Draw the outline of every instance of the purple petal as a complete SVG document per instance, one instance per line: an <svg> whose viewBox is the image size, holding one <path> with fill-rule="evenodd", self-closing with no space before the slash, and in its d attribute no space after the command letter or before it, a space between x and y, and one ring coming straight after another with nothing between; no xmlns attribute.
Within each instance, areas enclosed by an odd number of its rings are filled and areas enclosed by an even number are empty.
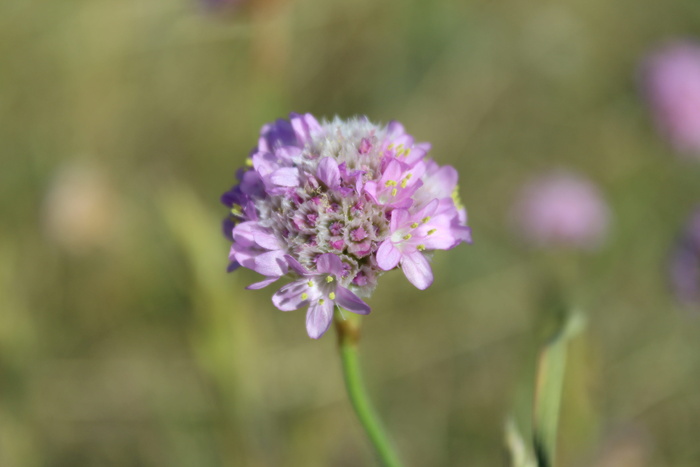
<svg viewBox="0 0 700 467"><path fill-rule="evenodd" d="M334 302L326 299L323 304L317 303L310 306L306 316L306 326L309 337L316 339L320 338L329 328L332 321Z"/></svg>
<svg viewBox="0 0 700 467"><path fill-rule="evenodd" d="M309 113L301 115L292 112L290 115L291 124L297 136L297 138L301 146L302 146L311 140L311 134L320 131L322 128L313 116Z"/></svg>
<svg viewBox="0 0 700 467"><path fill-rule="evenodd" d="M297 168L289 167L284 167L274 171L270 175L270 181L274 184L279 186L290 187L295 187L299 185L299 173Z"/></svg>
<svg viewBox="0 0 700 467"><path fill-rule="evenodd" d="M259 175L259 176L263 178L267 176L279 167L278 162L273 154L265 152L259 152L252 156L252 161L254 169Z"/></svg>
<svg viewBox="0 0 700 467"><path fill-rule="evenodd" d="M421 290L424 290L432 284L433 280L433 274L429 263L422 253L418 252L413 253L408 255L404 255L401 261L401 266L404 273L408 280L416 287Z"/></svg>
<svg viewBox="0 0 700 467"><path fill-rule="evenodd" d="M260 175L254 170L249 170L243 175L240 186L241 192L247 195L252 196L262 196L264 192L264 187Z"/></svg>
<svg viewBox="0 0 700 467"><path fill-rule="evenodd" d="M231 262L230 262L227 268L227 272L229 272L229 273L234 271L240 267L242 266L237 262L235 260Z"/></svg>
<svg viewBox="0 0 700 467"><path fill-rule="evenodd" d="M254 238L257 245L265 249L270 250L279 250L280 246L278 241L276 237L272 234L268 232L258 231L260 232L254 232Z"/></svg>
<svg viewBox="0 0 700 467"><path fill-rule="evenodd" d="M256 256L255 255L253 267L251 267L254 271L265 276L271 277L276 276L278 277L284 275L288 271L287 263L284 258L284 255L281 250L276 250L263 253Z"/></svg>
<svg viewBox="0 0 700 467"><path fill-rule="evenodd" d="M302 153L302 149L294 146L284 146L277 149L274 153L280 160L292 162L296 158L300 157Z"/></svg>
<svg viewBox="0 0 700 467"><path fill-rule="evenodd" d="M318 272L324 274L332 274L339 277L343 271L343 266L342 262L339 257L334 254L330 253L326 253L318 257L316 263Z"/></svg>
<svg viewBox="0 0 700 467"><path fill-rule="evenodd" d="M387 271L396 267L401 257L401 253L392 243L389 238L380 245L377 251L376 259L377 261L377 265L382 269Z"/></svg>
<svg viewBox="0 0 700 467"><path fill-rule="evenodd" d="M284 258L286 259L288 266L298 274L302 276L306 276L312 273L309 271L294 258L289 255L285 255Z"/></svg>
<svg viewBox="0 0 700 467"><path fill-rule="evenodd" d="M331 188L339 185L340 179L340 172L336 160L330 157L326 157L320 161L317 170L317 176L327 187Z"/></svg>
<svg viewBox="0 0 700 467"><path fill-rule="evenodd" d="M290 311L295 310L305 305L308 301L309 297L306 300L302 299L302 295L308 292L310 289L305 280L298 280L284 286L273 295L272 301L275 306L282 311Z"/></svg>
<svg viewBox="0 0 700 467"><path fill-rule="evenodd" d="M296 136L290 122L283 119L279 119L272 123L266 124L262 127L261 134L258 145L258 149L261 151L271 152L276 147L282 145L291 145L296 144Z"/></svg>
<svg viewBox="0 0 700 467"><path fill-rule="evenodd" d="M369 314L371 310L369 306L354 293L346 288L339 286L335 290L336 296L336 303L341 307L351 312L364 315Z"/></svg>
<svg viewBox="0 0 700 467"><path fill-rule="evenodd" d="M279 277L269 277L261 281L251 284L245 288L248 290L257 290L265 287L278 280L279 280Z"/></svg>
<svg viewBox="0 0 700 467"><path fill-rule="evenodd" d="M257 222L251 221L247 221L239 224L234 227L232 231L232 237L234 241L237 246L242 247L251 247L255 244L255 240L253 232L258 226Z"/></svg>

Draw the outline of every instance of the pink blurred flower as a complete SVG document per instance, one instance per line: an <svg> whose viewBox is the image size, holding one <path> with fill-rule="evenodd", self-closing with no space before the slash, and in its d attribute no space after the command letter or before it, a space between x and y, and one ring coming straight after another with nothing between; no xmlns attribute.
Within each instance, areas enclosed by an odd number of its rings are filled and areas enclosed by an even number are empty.
<svg viewBox="0 0 700 467"><path fill-rule="evenodd" d="M643 88L652 110L655 122L660 131L665 135L676 150L682 153L692 153L700 156L700 44L690 40L676 40L665 45L652 52L643 64L642 71Z"/></svg>
<svg viewBox="0 0 700 467"><path fill-rule="evenodd" d="M609 209L596 187L592 183L577 175L568 172L558 171L537 178L524 187L515 206L514 215L518 231L527 241L540 246L562 246L589 249L599 246L607 234L609 223Z"/></svg>

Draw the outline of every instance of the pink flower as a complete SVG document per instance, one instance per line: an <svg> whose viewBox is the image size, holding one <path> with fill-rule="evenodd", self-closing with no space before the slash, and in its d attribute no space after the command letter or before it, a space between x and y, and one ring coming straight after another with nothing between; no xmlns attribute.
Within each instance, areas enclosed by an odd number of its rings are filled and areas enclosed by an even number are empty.
<svg viewBox="0 0 700 467"><path fill-rule="evenodd" d="M609 220L609 211L598 190L592 183L577 175L566 172L555 172L540 177L524 187L515 206L515 217L517 230L527 240L539 246L566 246L578 248L594 248L602 242L608 230Z"/></svg>
<svg viewBox="0 0 700 467"><path fill-rule="evenodd" d="M457 195L457 171L448 166L442 167L426 157L431 145L415 142L399 123L393 122L385 127L374 125L365 118L318 123L312 115L291 114L290 121L282 120L263 126L257 147L253 149L247 168L237 171L238 183L222 196L222 201L231 211L223 226L231 241L230 270L242 266L262 274L265 278L248 288L262 288L285 276L293 280L273 295L273 302L280 310L289 311L307 306L307 333L317 339L329 328L335 306L360 314L368 314L371 308L358 297L369 296L382 272L400 267L410 282L421 290L427 288L434 280L427 253L471 241L466 215Z"/></svg>
<svg viewBox="0 0 700 467"><path fill-rule="evenodd" d="M655 122L660 131L667 137L676 150L682 153L690 153L700 156L700 44L689 40L678 40L669 43L652 52L643 64L642 71L643 88L652 110Z"/></svg>

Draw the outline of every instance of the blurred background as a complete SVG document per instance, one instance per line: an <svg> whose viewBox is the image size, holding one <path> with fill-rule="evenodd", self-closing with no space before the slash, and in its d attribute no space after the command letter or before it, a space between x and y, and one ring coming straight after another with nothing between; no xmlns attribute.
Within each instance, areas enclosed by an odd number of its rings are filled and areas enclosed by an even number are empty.
<svg viewBox="0 0 700 467"><path fill-rule="evenodd" d="M305 334L303 312L281 313L269 301L273 290L244 291L256 275L246 270L226 275L228 245L219 228L227 209L218 202L256 141L262 124L296 111L323 117L365 115L377 122L399 119L418 141L431 141L436 161L456 166L475 241L434 257L435 284L424 293L413 288L398 271L386 274L369 303L375 312L364 320L362 350L369 389L404 459L412 466L507 465L503 428L511 413L527 428L536 356L554 316L572 305L588 315L587 330L572 342L564 389L558 464L566 466L700 466L700 317L691 305L678 303L669 284L669 257L700 197L700 159L680 155L658 129L640 83L640 65L649 52L670 39L700 36L700 8L694 0L451 1L191 0L0 1L0 382L0 467L68 466L373 466L372 453L346 400L332 333L315 342ZM568 170L595 186L608 211L607 227L594 249L529 244L513 214L526 184L553 170Z"/></svg>

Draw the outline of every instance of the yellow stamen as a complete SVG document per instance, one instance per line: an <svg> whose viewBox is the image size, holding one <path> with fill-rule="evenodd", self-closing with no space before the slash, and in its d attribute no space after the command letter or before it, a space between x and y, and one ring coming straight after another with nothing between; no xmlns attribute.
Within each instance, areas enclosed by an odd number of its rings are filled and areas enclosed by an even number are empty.
<svg viewBox="0 0 700 467"><path fill-rule="evenodd" d="M329 292L329 297L331 300L335 300L336 296L337 295L333 292L331 292L330 294Z"/></svg>
<svg viewBox="0 0 700 467"><path fill-rule="evenodd" d="M235 216L240 217L242 216L242 213L241 206L237 204L233 204L230 213Z"/></svg>
<svg viewBox="0 0 700 467"><path fill-rule="evenodd" d="M438 229L432 229L428 231L427 234L430 235L434 234L437 230Z"/></svg>
<svg viewBox="0 0 700 467"><path fill-rule="evenodd" d="M427 216L422 219L422 223L426 223L430 221L431 219L431 217Z"/></svg>
<svg viewBox="0 0 700 467"><path fill-rule="evenodd" d="M386 188L387 187L392 186L397 186L398 183L394 180L387 180L385 183Z"/></svg>
<svg viewBox="0 0 700 467"><path fill-rule="evenodd" d="M334 278L330 275L326 277L326 282L329 283L333 282L334 280Z"/></svg>
<svg viewBox="0 0 700 467"><path fill-rule="evenodd" d="M464 206L461 201L459 193L459 186L455 186L451 196L455 205L457 209L462 209L465 207Z"/></svg>
<svg viewBox="0 0 700 467"><path fill-rule="evenodd" d="M418 251L424 251L425 249L425 245L421 244L418 244L420 245L416 245L418 246L416 247Z"/></svg>
<svg viewBox="0 0 700 467"><path fill-rule="evenodd" d="M319 299L318 302L320 305L323 305L325 301L324 299Z"/></svg>
<svg viewBox="0 0 700 467"><path fill-rule="evenodd" d="M408 181L405 177L401 182L400 186L403 188L406 188Z"/></svg>
<svg viewBox="0 0 700 467"><path fill-rule="evenodd" d="M308 281L307 284L309 287L313 287L314 284L313 281Z"/></svg>
<svg viewBox="0 0 700 467"><path fill-rule="evenodd" d="M415 222L411 224L411 228L415 229L416 228L420 225L416 222Z"/></svg>
<svg viewBox="0 0 700 467"><path fill-rule="evenodd" d="M306 293L302 293L301 295L301 299L303 300L307 300L308 298L308 294Z"/></svg>
<svg viewBox="0 0 700 467"><path fill-rule="evenodd" d="M412 173L408 173L405 178L408 180L410 180L411 179L413 175Z"/></svg>
<svg viewBox="0 0 700 467"><path fill-rule="evenodd" d="M395 187L393 190L392 188L391 195L392 196L396 196L398 192L398 191Z"/></svg>
<svg viewBox="0 0 700 467"><path fill-rule="evenodd" d="M253 167L253 163L252 158L248 157L245 162L248 167Z"/></svg>
<svg viewBox="0 0 700 467"><path fill-rule="evenodd" d="M404 240L408 240L412 238L412 235L411 234L407 234L402 237Z"/></svg>

